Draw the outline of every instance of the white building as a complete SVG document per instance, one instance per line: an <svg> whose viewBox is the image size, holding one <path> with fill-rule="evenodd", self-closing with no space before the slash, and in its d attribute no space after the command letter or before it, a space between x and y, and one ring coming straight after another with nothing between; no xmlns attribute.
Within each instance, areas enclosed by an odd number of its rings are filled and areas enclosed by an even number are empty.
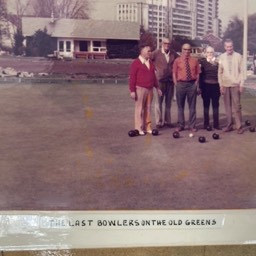
<svg viewBox="0 0 256 256"><path fill-rule="evenodd" d="M208 31L212 31L215 36L220 36L221 30L221 23L218 17L219 0L169 0L170 10L170 30L172 33L172 37L177 35L189 37L193 39L197 37L198 38L202 38Z"/></svg>
<svg viewBox="0 0 256 256"><path fill-rule="evenodd" d="M142 0L138 1L130 0L125 0L99 1L95 0L92 3L92 11L90 17L93 19L99 19L106 20L110 19L114 20L139 22L142 27L156 35L160 41L162 37L167 36L178 36L176 35L185 36L193 39L196 38L200 38L205 35L208 31L212 31L215 36L220 36L221 32L221 23L218 17L219 0Z"/></svg>
<svg viewBox="0 0 256 256"><path fill-rule="evenodd" d="M103 20L114 19L120 21L130 21L140 23L141 27L153 33L160 41L167 33L167 16L167 4L166 0L142 0L138 1L130 0L115 0L106 2L100 1L95 0L92 4L92 11L89 18L95 19L99 19Z"/></svg>
<svg viewBox="0 0 256 256"><path fill-rule="evenodd" d="M107 43L111 44L114 41L118 42L122 41L127 43L133 41L137 42L139 39L139 25L138 23L122 21L123 22L113 21L106 21L83 19L58 19L34 17L22 17L22 29L24 37L28 42L32 38L36 31L46 29L48 34L51 35L51 43L49 46L53 53L55 52L56 57L67 58L77 58L81 57L86 58L106 58L107 54Z"/></svg>

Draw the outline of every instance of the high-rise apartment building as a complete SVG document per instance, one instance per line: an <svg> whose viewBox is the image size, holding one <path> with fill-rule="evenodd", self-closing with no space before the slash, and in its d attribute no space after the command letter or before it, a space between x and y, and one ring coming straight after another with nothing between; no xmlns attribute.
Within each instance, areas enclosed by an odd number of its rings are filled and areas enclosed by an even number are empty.
<svg viewBox="0 0 256 256"><path fill-rule="evenodd" d="M167 7L163 0L147 0L149 1L144 0L139 2L123 3L118 3L116 6L116 14L117 20L124 21L130 21L139 22L142 28L151 32L159 38L166 36L167 26Z"/></svg>
<svg viewBox="0 0 256 256"><path fill-rule="evenodd" d="M167 35L168 25L168 18L167 20L168 15L167 4L166 0L140 0L136 1L132 0L113 0L108 2L104 2L95 0L93 3L94 4L93 11L90 16L93 19L113 19L121 21L125 21L138 22L144 30L148 30L152 33L159 39L158 42L165 36Z"/></svg>
<svg viewBox="0 0 256 256"><path fill-rule="evenodd" d="M165 36L184 36L192 39L196 38L200 38L207 34L209 31L216 36L220 36L221 32L221 22L218 16L219 0L140 0L136 1L132 0L118 0L106 1L106 2L94 0L93 4L95 5L91 14L91 18L96 19L110 19L124 21L138 22L145 29L150 31L161 40Z"/></svg>
<svg viewBox="0 0 256 256"><path fill-rule="evenodd" d="M201 37L210 31L216 36L220 36L221 30L221 22L218 16L219 0L169 0L169 18L170 30L173 36L179 35L184 36L191 38Z"/></svg>

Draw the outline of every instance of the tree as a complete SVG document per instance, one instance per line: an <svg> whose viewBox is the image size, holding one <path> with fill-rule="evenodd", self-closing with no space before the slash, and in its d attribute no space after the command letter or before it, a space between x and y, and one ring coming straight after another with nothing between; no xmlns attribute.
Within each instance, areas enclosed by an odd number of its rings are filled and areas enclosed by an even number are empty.
<svg viewBox="0 0 256 256"><path fill-rule="evenodd" d="M7 20L15 26L18 31L20 31L22 30L22 26L21 22L22 18L25 14L28 8L31 3L31 0L15 0L15 8L13 13L8 13L7 16Z"/></svg>
<svg viewBox="0 0 256 256"><path fill-rule="evenodd" d="M32 0L32 6L34 14L34 16L39 17L51 17L52 15L56 18L62 18L81 19L86 19L90 16L88 16L89 6L89 1L87 0L43 0L45 1L39 0Z"/></svg>
<svg viewBox="0 0 256 256"><path fill-rule="evenodd" d="M3 37L6 33L6 29L4 25L6 21L7 9L5 0L0 0L0 35L1 47L2 45L2 41Z"/></svg>
<svg viewBox="0 0 256 256"><path fill-rule="evenodd" d="M240 20L238 16L233 16L231 20L230 20L227 28L225 32L224 31L223 41L228 38L232 40L234 45L235 50L241 53L242 53L243 45L243 23L241 19Z"/></svg>
<svg viewBox="0 0 256 256"><path fill-rule="evenodd" d="M233 40L235 50L241 53L242 53L243 49L243 21L236 16L234 16L229 23L227 28L224 34L223 40L229 38ZM255 14L248 16L248 52L249 50L252 55L252 53L256 53L256 25L255 27L256 21L256 14Z"/></svg>
<svg viewBox="0 0 256 256"><path fill-rule="evenodd" d="M156 38L151 32L144 30L143 26L140 30L140 36L139 45L144 45L146 44L151 47L152 51L156 49L157 45L157 40Z"/></svg>
<svg viewBox="0 0 256 256"><path fill-rule="evenodd" d="M0 0L0 17L1 21L5 20L7 11L7 9L5 0Z"/></svg>
<svg viewBox="0 0 256 256"><path fill-rule="evenodd" d="M7 36L11 41L14 54L19 55L23 54L23 48L24 50L23 43L22 28L22 24L21 20L28 8L31 0L15 0L14 4L15 6L12 13L7 13L6 18L6 32Z"/></svg>
<svg viewBox="0 0 256 256"><path fill-rule="evenodd" d="M248 49L251 53L256 54L256 25L255 27L256 21L256 13L252 15L250 15L248 22Z"/></svg>
<svg viewBox="0 0 256 256"><path fill-rule="evenodd" d="M20 55L24 54L24 48L23 44L24 36L23 36L21 31L19 29L14 35L14 42L13 53L16 55Z"/></svg>
<svg viewBox="0 0 256 256"><path fill-rule="evenodd" d="M45 57L52 52L51 45L52 40L50 35L47 33L47 29L46 28L42 31L43 30L37 30L33 36L27 42L26 55L29 56L34 56Z"/></svg>

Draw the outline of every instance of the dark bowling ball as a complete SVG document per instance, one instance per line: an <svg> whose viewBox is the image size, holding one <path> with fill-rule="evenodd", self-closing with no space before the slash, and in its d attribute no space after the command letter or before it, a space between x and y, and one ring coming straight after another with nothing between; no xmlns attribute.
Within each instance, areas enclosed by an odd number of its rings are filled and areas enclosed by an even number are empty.
<svg viewBox="0 0 256 256"><path fill-rule="evenodd" d="M139 136L139 130L136 129L134 130L135 136Z"/></svg>
<svg viewBox="0 0 256 256"><path fill-rule="evenodd" d="M212 131L212 127L210 125L206 127L207 132L208 131Z"/></svg>
<svg viewBox="0 0 256 256"><path fill-rule="evenodd" d="M205 143L206 141L205 137L204 136L200 136L198 140L199 140L200 143Z"/></svg>
<svg viewBox="0 0 256 256"><path fill-rule="evenodd" d="M216 140L219 139L219 134L215 133L213 133L212 137L214 137L212 138Z"/></svg>
<svg viewBox="0 0 256 256"><path fill-rule="evenodd" d="M156 136L160 133L159 132L157 129L153 129L152 131L152 135L155 136Z"/></svg>
<svg viewBox="0 0 256 256"><path fill-rule="evenodd" d="M250 126L251 124L249 120L246 120L245 123L246 126Z"/></svg>
<svg viewBox="0 0 256 256"><path fill-rule="evenodd" d="M251 132L255 132L256 128L255 130L255 127L250 127L249 130Z"/></svg>
<svg viewBox="0 0 256 256"><path fill-rule="evenodd" d="M134 130L130 130L128 133L129 137L133 137L136 136L136 135Z"/></svg>
<svg viewBox="0 0 256 256"><path fill-rule="evenodd" d="M176 130L173 134L173 138L179 138L180 136L179 132L177 131Z"/></svg>

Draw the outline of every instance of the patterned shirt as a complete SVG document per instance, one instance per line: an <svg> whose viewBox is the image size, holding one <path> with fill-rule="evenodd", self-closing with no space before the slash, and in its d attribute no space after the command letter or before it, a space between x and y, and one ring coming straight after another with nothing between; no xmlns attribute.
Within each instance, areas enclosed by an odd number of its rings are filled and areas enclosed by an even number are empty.
<svg viewBox="0 0 256 256"><path fill-rule="evenodd" d="M177 81L187 81L187 77L185 61L185 57L183 56L176 58L173 65L173 72L176 76ZM197 80L199 73L200 69L198 60L192 57L189 57L188 61L189 63L191 74L191 80Z"/></svg>

